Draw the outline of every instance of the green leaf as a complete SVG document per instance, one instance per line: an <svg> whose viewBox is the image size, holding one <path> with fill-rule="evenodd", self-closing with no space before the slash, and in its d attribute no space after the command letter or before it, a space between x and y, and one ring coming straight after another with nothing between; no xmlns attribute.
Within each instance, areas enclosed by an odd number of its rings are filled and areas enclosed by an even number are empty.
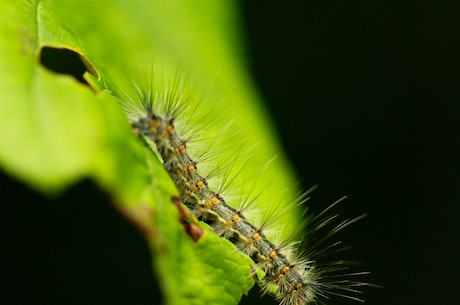
<svg viewBox="0 0 460 305"><path fill-rule="evenodd" d="M175 75L178 66L185 71L191 71L190 78L197 86L193 94L200 96L199 89L212 81L199 111L216 110L223 117L213 128L205 131L211 137L220 136L236 148L244 141L248 146L258 143L245 167L245 175L237 175L243 186L247 177L258 176L257 184L250 191L260 193L263 204L271 206L276 195L290 203L295 189L290 169L274 136L269 122L244 66L235 5L230 1L144 1L140 0L96 1L1 1L0 8L3 16L0 21L0 167L11 176L48 195L57 196L76 182L89 177L107 192L124 215L140 228L151 248L156 273L161 282L167 304L236 304L255 282L251 276L250 261L237 252L231 243L216 236L203 223L206 233L198 242L192 242L178 219L178 209L170 202L177 190L155 155L134 136L115 96L120 97L122 75L127 79L136 78L136 70L147 76L152 63L161 65L165 75ZM40 55L45 47L70 50L80 58L88 70L84 76L85 84L70 76L50 71L40 61ZM292 210L279 218L289 231L294 227L296 211ZM234 129L225 129L229 119L244 132L235 137ZM261 173L267 162L275 155L280 156ZM231 152L220 157L223 163ZM280 196L281 190L291 189ZM270 183L277 188L266 188Z"/></svg>

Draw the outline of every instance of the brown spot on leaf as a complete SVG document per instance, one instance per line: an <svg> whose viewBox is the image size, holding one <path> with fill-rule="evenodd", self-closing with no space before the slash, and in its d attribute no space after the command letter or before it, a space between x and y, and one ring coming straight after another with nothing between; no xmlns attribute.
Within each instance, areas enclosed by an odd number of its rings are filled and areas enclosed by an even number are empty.
<svg viewBox="0 0 460 305"><path fill-rule="evenodd" d="M204 233L203 229L198 225L198 222L191 212L185 209L181 203L179 198L173 195L172 199L172 203L176 206L179 211L179 220L182 225L183 225L186 232L193 240L193 241L197 242L201 237Z"/></svg>

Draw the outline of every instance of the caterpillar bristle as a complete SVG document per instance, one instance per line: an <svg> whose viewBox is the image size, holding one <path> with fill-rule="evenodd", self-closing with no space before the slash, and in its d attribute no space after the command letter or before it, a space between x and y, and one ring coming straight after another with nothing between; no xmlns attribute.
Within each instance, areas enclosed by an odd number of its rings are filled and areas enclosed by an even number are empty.
<svg viewBox="0 0 460 305"><path fill-rule="evenodd" d="M133 83L134 96L128 92L122 92L127 95L120 99L124 110L134 130L148 141L154 144L156 151L162 160L165 169L171 177L180 193L180 200L198 219L207 223L216 234L232 242L239 253L249 256L254 262L254 269L260 269L264 274L263 279L258 279L262 294L271 294L283 305L323 304L324 300L333 295L359 301L360 287L367 284L349 279L367 274L363 272L348 272L347 261L326 262L323 266L317 262L329 253L344 250L340 242L329 242L333 236L364 216L339 221L338 215L329 212L345 198L336 201L314 218L306 217L306 208L299 218L299 223L286 233L284 228L276 227L276 222L281 214L286 213L295 206L304 204L315 187L300 194L296 200L288 199L275 206L266 205L263 211L257 203L265 189L271 187L267 185L254 194L258 174L241 179L249 162L252 147L243 142L237 147L225 147L226 143L221 138L225 131L217 132L212 139L206 139L204 127L194 122L200 122L200 103L189 103L190 99L187 95L188 85L184 78L178 77L165 85L156 83L151 76L147 88ZM308 246L308 251L300 251L302 240L301 236L316 236ZM218 167L213 155L221 152L223 146L232 153L225 152ZM197 147L203 147L202 142L210 144L206 148L196 149L193 154L193 142L198 143ZM241 189L246 191L250 194L245 197L241 195ZM210 112L205 112L207 116L215 118ZM264 170L265 166L260 169L260 176ZM230 123L223 128L230 128ZM247 155L244 160L240 155Z"/></svg>

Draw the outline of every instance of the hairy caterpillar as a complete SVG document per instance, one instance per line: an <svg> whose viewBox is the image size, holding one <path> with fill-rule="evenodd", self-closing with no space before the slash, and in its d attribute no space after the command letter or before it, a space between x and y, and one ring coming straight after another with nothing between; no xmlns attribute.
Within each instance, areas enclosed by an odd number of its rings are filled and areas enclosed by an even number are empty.
<svg viewBox="0 0 460 305"><path fill-rule="evenodd" d="M198 167L194 165L194 173L196 168L197 175L194 179L186 177L186 173L177 173L176 178L185 178L186 185L191 185L196 188L201 189L200 185L210 184L208 195L219 200L211 206L197 204L208 199L202 191L194 191L191 193L193 200L186 202L194 212L204 220L211 224L217 234L222 236L236 243L241 252L251 256L266 274L264 281L264 292L271 293L278 295L281 301L287 303L291 303L296 301L291 296L294 290L296 295L304 291L299 283L294 283L297 278L291 279L296 274L298 280L304 281L304 278L301 273L302 269L295 266L304 267L304 271L308 270L313 275L322 275L323 273L313 268L314 265L309 256L305 256L309 260L305 260L292 258L289 252L289 243L279 243L274 239L268 238L267 229L267 225L270 221L263 221L261 225L256 223L248 216L249 212L245 207L245 203L243 200L242 208L237 209L234 199L223 195L219 188L208 179L208 175L204 175L202 163L195 153L186 154L190 157L189 162L198 164ZM108 78L104 66L111 65L113 57L106 57L107 54L118 54L119 52L112 52L119 49L120 44L112 43L118 40L123 42L123 38L134 37L141 37L141 40L146 41L150 44L149 36L145 35L133 35L134 31L129 26L140 18L126 19L134 22L117 22L124 24L130 36L122 36L119 31L109 26L103 28L110 31L101 31L98 41L99 45L90 43L95 40L85 34L92 32L84 30L78 31L78 24L88 25L84 21L89 20L99 21L103 18L73 18L82 14L75 14L75 11L66 6L55 5L55 9L61 8L61 12L53 10L53 2L38 2L38 11L45 14L38 16L47 17L47 9L51 5L51 12L61 16L56 20L58 25L61 21L65 27L70 28L72 33L81 33L81 37L76 37L78 41L80 38L83 44L87 44L88 58L94 59L94 63L99 66L103 80L107 82ZM179 116L178 120L179 122L181 114L183 120L188 120L185 110L183 116L179 111L175 111L173 106L166 105L166 111L162 113L158 111L164 101L163 99L157 99L155 94L149 95L144 93L140 95L144 104L140 103L140 114L136 117L134 114L131 119L135 124L140 122L144 119L153 118L154 115L166 122L170 113L172 121ZM166 92L176 92L169 94L160 92L174 103L181 105L185 105L184 96L180 95L178 97L174 96L178 91L174 89ZM172 158L162 157L165 165L169 162L173 164L169 171L176 169L185 159L180 160L176 155L176 159ZM174 137L165 142L165 148L169 150L172 146L173 140L176 139L180 142L181 133L177 133L175 139ZM127 44L131 48L134 44L139 50L142 47L137 40L126 40ZM73 39L63 39L66 41L60 41L58 45L66 45L75 43ZM108 38L112 32L122 37L114 39L100 39L101 37ZM313 287L311 279L305 279L304 286ZM109 9L118 8L120 12L125 10L115 5L105 5ZM51 24L54 28L55 22L43 22L44 19L39 19L39 23L47 25ZM189 151L188 146L183 149L179 147L178 152L184 153ZM87 9L88 12L99 12L102 10L96 9ZM166 44L156 41L155 46L160 47ZM149 134L145 132L142 136L147 137L152 136L151 129ZM120 53L119 57L128 57L128 53ZM141 5L143 11L159 11L157 10L146 10L145 5ZM126 8L135 7L130 3L126 2ZM319 290L311 299L306 301L314 301L315 295L320 295ZM115 20L118 15L106 14ZM319 280L313 283L320 283L324 286L325 281ZM177 124L171 124L173 132ZM159 19L149 17L148 21ZM179 186L178 188L182 191L187 189ZM285 287L287 293L282 293L283 287ZM297 301L302 302L305 298L304 296ZM164 48L169 52L174 48ZM225 57L217 57L218 62ZM203 208L202 213L199 213L199 207ZM173 134L168 131L165 135L165 139L168 134ZM187 175L191 174L189 166ZM64 14L64 12L72 12L72 14ZM138 12L132 15L138 17ZM41 39L48 36L41 35ZM75 5L75 9L81 6ZM214 35L217 37L226 35ZM151 35L154 36L165 36L163 35ZM101 28L99 25L94 28ZM80 28L87 29L87 26ZM30 19L35 21L35 17ZM55 39L54 35L49 35ZM52 40L54 46L56 42ZM231 119L231 115L229 117L225 119ZM275 260L280 262L275 264ZM47 32L42 30L40 33ZM85 10L77 10L83 12ZM208 14L212 16L216 14ZM197 184L193 184L194 180ZM75 127L78 129L79 125ZM63 160L67 161L65 157Z"/></svg>
<svg viewBox="0 0 460 305"><path fill-rule="evenodd" d="M324 252L333 251L341 243L333 243L323 247L322 251L317 250L318 246L312 246L313 250L306 253L299 253L298 247L299 241L294 239L283 242L278 242L267 237L267 225L273 219L266 219L258 226L247 217L248 200L239 207L225 197L219 186L209 183L208 174L201 172L201 165L188 150L188 142L175 125L176 119L183 117L189 112L193 113L197 110L189 111L186 96L182 93L184 79L180 78L164 87L158 86L152 80L147 90L134 84L135 96L127 94L120 101L135 132L149 142L163 162L163 166L174 182L180 194L180 201L192 211L198 219L207 223L216 234L232 242L241 253L250 257L255 263L255 268L262 271L263 275L259 282L263 294L271 294L283 305L297 305L318 303L332 294L360 301L355 295L361 292L356 288L366 284L349 278L364 273L347 273L345 264L338 262L325 266L317 266L315 258ZM325 217L327 210L311 222L318 228L332 225L332 229L320 240L319 245L329 237L358 219L347 220L335 225L336 215ZM200 239L192 235L193 240ZM275 217L274 212L270 217Z"/></svg>

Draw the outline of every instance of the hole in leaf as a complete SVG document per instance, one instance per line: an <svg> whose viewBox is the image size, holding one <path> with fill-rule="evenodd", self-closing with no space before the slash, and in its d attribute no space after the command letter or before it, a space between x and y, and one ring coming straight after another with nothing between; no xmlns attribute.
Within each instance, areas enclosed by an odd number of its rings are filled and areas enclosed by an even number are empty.
<svg viewBox="0 0 460 305"><path fill-rule="evenodd" d="M84 78L84 73L88 72L98 79L98 75L94 68L85 56L70 49L64 48L43 47L40 52L39 59L40 63L45 67L54 72L73 76L76 80L85 85L90 86L88 82Z"/></svg>

